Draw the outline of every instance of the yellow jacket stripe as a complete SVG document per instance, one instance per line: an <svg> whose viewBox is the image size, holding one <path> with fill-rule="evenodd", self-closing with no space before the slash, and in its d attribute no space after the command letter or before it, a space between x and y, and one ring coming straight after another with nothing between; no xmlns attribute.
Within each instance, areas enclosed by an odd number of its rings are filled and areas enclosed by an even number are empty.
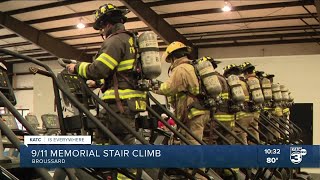
<svg viewBox="0 0 320 180"><path fill-rule="evenodd" d="M200 92L199 87L190 87L189 90L190 93L194 95L198 95Z"/></svg>
<svg viewBox="0 0 320 180"><path fill-rule="evenodd" d="M87 78L87 75L86 70L88 66L90 63L85 62L81 62L83 63L80 63L78 73L80 76Z"/></svg>
<svg viewBox="0 0 320 180"><path fill-rule="evenodd" d="M245 100L246 102L250 100L250 97L249 96L245 96Z"/></svg>
<svg viewBox="0 0 320 180"><path fill-rule="evenodd" d="M102 53L96 60L101 62L107 66L112 70L118 65L118 62L113 58L107 54L106 53Z"/></svg>
<svg viewBox="0 0 320 180"><path fill-rule="evenodd" d="M281 107L277 107L273 110L272 114L276 115L278 117L283 115L283 111Z"/></svg>
<svg viewBox="0 0 320 180"><path fill-rule="evenodd" d="M215 114L214 117L216 120L223 121L231 121L235 120L234 117L233 113L232 115L222 114Z"/></svg>
<svg viewBox="0 0 320 180"><path fill-rule="evenodd" d="M135 90L127 89L123 90L119 89L118 92L119 90L119 95L120 99L124 99L137 98L146 98L146 92L139 91ZM114 90L108 90L106 91L105 91L103 96L102 99L104 100L111 99L115 99L115 94Z"/></svg>
<svg viewBox="0 0 320 180"><path fill-rule="evenodd" d="M284 110L283 108L283 113L287 113L291 110L289 108L285 108Z"/></svg>
<svg viewBox="0 0 320 180"><path fill-rule="evenodd" d="M229 93L221 93L220 96L221 98L227 100L225 99L229 99Z"/></svg>
<svg viewBox="0 0 320 180"><path fill-rule="evenodd" d="M252 113L242 112L237 112L236 115L236 120L240 120L238 119L249 117L254 115Z"/></svg>
<svg viewBox="0 0 320 180"><path fill-rule="evenodd" d="M129 178L123 174L122 173L118 173L117 176L117 180L131 180L131 178ZM135 175L136 175L136 171L132 173L134 174Z"/></svg>
<svg viewBox="0 0 320 180"><path fill-rule="evenodd" d="M191 108L190 112L188 114L188 118L191 119L194 117L205 114L207 111L205 110L199 110L195 108Z"/></svg>
<svg viewBox="0 0 320 180"><path fill-rule="evenodd" d="M282 112L282 108L278 107L277 107L273 110L276 112Z"/></svg>
<svg viewBox="0 0 320 180"><path fill-rule="evenodd" d="M127 59L129 60L124 60L120 62L118 67L117 70L120 71L129 70L133 68L133 66L135 59Z"/></svg>

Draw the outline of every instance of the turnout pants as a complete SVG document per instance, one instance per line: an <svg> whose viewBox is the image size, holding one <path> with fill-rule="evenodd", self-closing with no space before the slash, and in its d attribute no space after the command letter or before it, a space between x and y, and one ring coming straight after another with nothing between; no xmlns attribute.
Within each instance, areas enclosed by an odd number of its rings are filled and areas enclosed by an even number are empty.
<svg viewBox="0 0 320 180"><path fill-rule="evenodd" d="M251 123L252 125L254 116L250 113L242 112L238 112L236 115L236 121L244 128L248 130L250 127L250 125ZM235 126L234 130L236 135L247 145L248 145L248 134L243 130L240 127L236 126Z"/></svg>
<svg viewBox="0 0 320 180"><path fill-rule="evenodd" d="M112 116L103 109L99 114L98 116L100 120L111 132L115 134L115 136L121 140L124 144L135 144L135 138L116 118ZM127 106L123 106L125 112L121 114L115 104L112 104L108 106L121 118L133 129L135 130L135 118L136 112L131 112ZM106 143L110 142L108 143L111 145L115 145L115 142L111 140L108 136L104 134L99 130L98 130L96 138L97 144Z"/></svg>
<svg viewBox="0 0 320 180"><path fill-rule="evenodd" d="M259 125L257 121L261 121L259 119L260 115L260 111L257 111L252 113L253 119L251 125L257 129L259 129ZM254 129L249 127L248 129L250 133L251 132L260 142L259 132L258 132Z"/></svg>
<svg viewBox="0 0 320 180"><path fill-rule="evenodd" d="M203 139L203 135L205 126L208 122L210 118L209 117L209 113L205 113L207 114L204 114L196 116L189 120L187 120L186 124L187 128L189 128L191 132L193 132L198 138L202 140ZM193 137L183 130L181 128L181 132L192 145L200 145L200 143L193 138Z"/></svg>

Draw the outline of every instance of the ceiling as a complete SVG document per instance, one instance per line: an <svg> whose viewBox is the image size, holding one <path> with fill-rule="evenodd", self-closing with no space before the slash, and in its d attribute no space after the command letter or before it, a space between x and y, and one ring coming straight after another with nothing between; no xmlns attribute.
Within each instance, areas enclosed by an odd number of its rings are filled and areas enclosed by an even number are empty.
<svg viewBox="0 0 320 180"><path fill-rule="evenodd" d="M92 25L94 21L93 12L100 6L107 3L112 3L117 6L127 6L132 12L128 14L128 21L125 25L127 29L134 30L141 32L149 30L155 31L159 36L160 49L164 49L167 43L175 40L179 40L199 48L242 46L272 44L304 43L311 42L320 44L320 27L316 7L313 0L260 0L256 1L248 0L229 0L232 6L232 12L222 12L221 8L225 2L221 0L217 1L207 0L203 1L195 0L159 0L120 0L98 1L86 0L71 0L65 1L59 0L41 1L43 0L31 1L15 0L9 1L2 0L0 4L0 48L9 49L42 61L55 60L59 57L71 58L86 61L90 61L101 45L102 39L98 32L93 29ZM0 61L18 63L22 61L13 57L0 54ZM81 30L76 27L81 17L87 27Z"/></svg>

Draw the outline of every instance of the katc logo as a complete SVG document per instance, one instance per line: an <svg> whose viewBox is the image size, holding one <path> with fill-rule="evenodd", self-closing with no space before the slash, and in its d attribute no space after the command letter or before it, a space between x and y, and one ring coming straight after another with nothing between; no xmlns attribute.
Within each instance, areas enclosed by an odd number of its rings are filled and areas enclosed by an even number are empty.
<svg viewBox="0 0 320 180"><path fill-rule="evenodd" d="M306 155L307 155L307 150L302 148L303 147L290 147L290 159L293 164L298 164L302 162L302 157Z"/></svg>

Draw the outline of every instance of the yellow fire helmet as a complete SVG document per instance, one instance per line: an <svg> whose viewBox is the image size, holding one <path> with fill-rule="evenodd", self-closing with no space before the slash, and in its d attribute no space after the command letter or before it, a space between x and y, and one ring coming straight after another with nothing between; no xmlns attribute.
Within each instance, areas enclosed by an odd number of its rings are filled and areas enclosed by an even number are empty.
<svg viewBox="0 0 320 180"><path fill-rule="evenodd" d="M209 56L205 56L201 58L200 57L199 61L207 61L211 62L214 68L216 69L218 64L222 63L220 62L222 61L218 61Z"/></svg>
<svg viewBox="0 0 320 180"><path fill-rule="evenodd" d="M235 64L230 64L226 66L222 69L224 70L224 75L225 75L231 72L231 71L235 71L233 72L237 75L239 75L241 71L240 67Z"/></svg>
<svg viewBox="0 0 320 180"><path fill-rule="evenodd" d="M180 42L176 41L175 41L171 43L166 49L162 56L162 60L164 60L168 63L169 63L168 58L168 56L172 54L172 52L176 51L176 50L185 48L189 51L187 52L191 52L191 47L187 46L184 44Z"/></svg>
<svg viewBox="0 0 320 180"><path fill-rule="evenodd" d="M99 30L103 28L103 22L107 20L116 22L120 21L124 23L125 23L127 19L125 16L126 14L130 12L128 9L120 9L114 5L109 3L110 4L106 4L99 7L99 9L94 12L94 17L95 21L93 25L93 27L95 30Z"/></svg>
<svg viewBox="0 0 320 180"><path fill-rule="evenodd" d="M255 66L253 65L249 62L244 62L242 65L241 63L242 71L243 72L250 70L255 70Z"/></svg>

